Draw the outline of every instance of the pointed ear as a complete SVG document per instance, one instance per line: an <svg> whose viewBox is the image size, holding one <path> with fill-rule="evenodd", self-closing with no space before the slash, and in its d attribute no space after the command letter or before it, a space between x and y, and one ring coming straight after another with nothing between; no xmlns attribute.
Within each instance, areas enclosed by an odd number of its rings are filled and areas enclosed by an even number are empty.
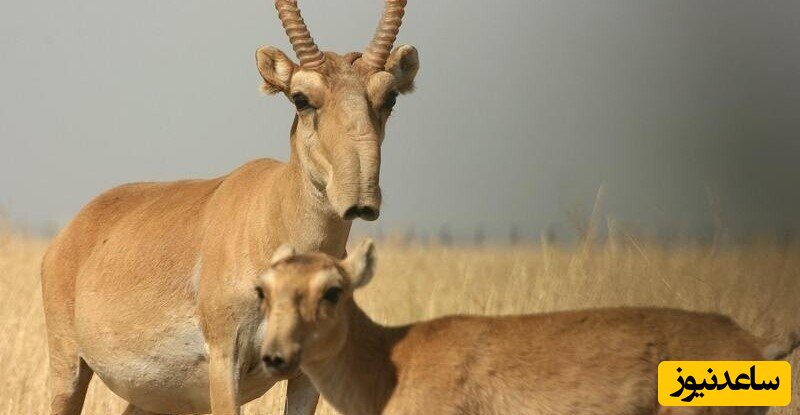
<svg viewBox="0 0 800 415"><path fill-rule="evenodd" d="M419 68L419 61L417 51L415 47L408 45L402 45L395 49L388 58L386 65L386 70L394 75L397 88L400 93L405 93L412 92L414 87L414 80Z"/></svg>
<svg viewBox="0 0 800 415"><path fill-rule="evenodd" d="M270 260L270 265L273 265L296 254L295 248L287 244L283 244L274 252Z"/></svg>
<svg viewBox="0 0 800 415"><path fill-rule="evenodd" d="M279 92L288 93L290 80L293 73L298 66L282 52L278 49L270 46L262 46L256 52L256 61L258 69L264 81L261 90L268 94L273 94Z"/></svg>
<svg viewBox="0 0 800 415"><path fill-rule="evenodd" d="M376 263L374 244L372 240L366 239L349 255L340 263L347 273L347 278L349 278L352 288L355 289L362 287L369 283L374 273L375 261Z"/></svg>

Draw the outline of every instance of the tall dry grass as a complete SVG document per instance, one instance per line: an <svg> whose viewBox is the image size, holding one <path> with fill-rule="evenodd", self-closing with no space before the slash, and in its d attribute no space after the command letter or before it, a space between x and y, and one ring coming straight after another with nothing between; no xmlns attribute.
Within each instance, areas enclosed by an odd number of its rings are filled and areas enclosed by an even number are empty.
<svg viewBox="0 0 800 415"><path fill-rule="evenodd" d="M715 249L689 244L667 248L626 237L600 245L586 244L572 250L546 246L507 248L467 248L380 246L377 276L372 284L357 295L357 301L377 320L387 323L400 323L452 313L506 314L618 305L653 305L722 312L733 316L744 327L763 337L780 339L789 329L800 327L800 314L797 310L800 293L800 249L767 242ZM46 383L46 347L38 276L40 259L47 245L46 241L0 233L0 326L3 330L0 345L0 414L45 414L48 401ZM125 404L95 379L88 395L84 414L120 414ZM284 388L281 384L259 400L247 405L245 414L279 414ZM790 407L772 409L772 414L800 414L800 389L795 388L794 402ZM795 380L800 379L800 352L792 356ZM333 414L324 404L318 413Z"/></svg>

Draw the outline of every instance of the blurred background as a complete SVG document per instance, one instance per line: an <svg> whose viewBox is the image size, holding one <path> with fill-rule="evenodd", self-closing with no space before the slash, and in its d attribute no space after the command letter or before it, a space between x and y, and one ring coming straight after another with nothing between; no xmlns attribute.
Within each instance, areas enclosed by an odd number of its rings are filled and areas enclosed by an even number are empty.
<svg viewBox="0 0 800 415"><path fill-rule="evenodd" d="M575 227L576 218L588 216L602 187L604 212L620 224L667 239L677 235L707 238L721 225L731 237L765 233L788 236L800 227L800 6L796 0L755 1L545 1L511 0L500 2L443 0L411 2L398 41L418 46L422 62L415 93L401 98L391 121L383 151L382 184L386 198L380 221L372 224L359 223L354 232L460 242L538 239L544 231L555 237ZM283 96L265 97L257 92L260 81L252 56L258 45L269 44L291 51L270 1L156 1L116 2L82 1L6 3L0 16L0 72L0 205L15 224L44 235L54 233L97 193L124 182L221 176L254 157L286 158L293 108ZM382 2L374 0L306 1L302 12L321 48L341 52L363 49L372 34Z"/></svg>

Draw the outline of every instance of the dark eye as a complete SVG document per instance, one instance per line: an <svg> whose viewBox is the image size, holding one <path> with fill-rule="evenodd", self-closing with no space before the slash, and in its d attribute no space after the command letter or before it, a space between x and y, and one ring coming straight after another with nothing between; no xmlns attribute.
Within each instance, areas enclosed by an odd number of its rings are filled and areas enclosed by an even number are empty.
<svg viewBox="0 0 800 415"><path fill-rule="evenodd" d="M390 110L395 106L398 94L397 92L393 91L389 93L388 93L385 99L384 104L384 108L388 110Z"/></svg>
<svg viewBox="0 0 800 415"><path fill-rule="evenodd" d="M302 111L303 110L311 107L307 96L301 93L297 93L293 95L292 94L292 99L298 111Z"/></svg>
<svg viewBox="0 0 800 415"><path fill-rule="evenodd" d="M333 304L337 303L341 295L342 290L338 287L329 287L322 296L323 300L327 301Z"/></svg>
<svg viewBox="0 0 800 415"><path fill-rule="evenodd" d="M255 290L258 296L259 300L263 300L264 298L264 293L262 288L260 287L256 287Z"/></svg>

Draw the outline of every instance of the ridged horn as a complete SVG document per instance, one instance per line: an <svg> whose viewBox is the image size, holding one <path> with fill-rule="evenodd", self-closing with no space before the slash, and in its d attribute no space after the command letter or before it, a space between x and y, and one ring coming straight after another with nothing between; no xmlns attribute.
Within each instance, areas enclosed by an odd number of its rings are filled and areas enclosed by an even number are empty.
<svg viewBox="0 0 800 415"><path fill-rule="evenodd" d="M383 70L391 51L402 23L402 19L407 0L385 0L385 3L381 18L372 40L365 50L361 59L371 67L378 70Z"/></svg>
<svg viewBox="0 0 800 415"><path fill-rule="evenodd" d="M311 69L318 67L324 63L325 57L315 43L302 17L297 4L297 0L276 0L275 5L281 23L300 62L300 67Z"/></svg>

